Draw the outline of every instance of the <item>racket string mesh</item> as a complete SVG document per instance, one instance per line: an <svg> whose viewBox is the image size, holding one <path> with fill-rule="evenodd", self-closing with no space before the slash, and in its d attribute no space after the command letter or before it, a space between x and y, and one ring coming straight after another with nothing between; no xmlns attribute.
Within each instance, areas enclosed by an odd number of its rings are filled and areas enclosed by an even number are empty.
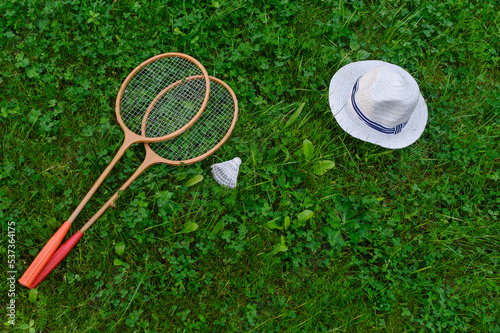
<svg viewBox="0 0 500 333"><path fill-rule="evenodd" d="M190 121L198 112L205 97L205 92L206 86L204 78L188 81L176 86L166 93L162 95L154 105L147 118L146 125L146 133L147 137L159 137L174 132Z"/></svg>
<svg viewBox="0 0 500 333"><path fill-rule="evenodd" d="M175 161L186 161L200 156L206 153L219 144L227 134L231 126L235 112L235 102L229 91L222 85L215 81L211 80L210 85L210 93L208 102L206 107L200 118L184 133L170 140L162 142L150 144L153 151L160 156L168 160Z"/></svg>
<svg viewBox="0 0 500 333"><path fill-rule="evenodd" d="M198 113L204 101L206 93L206 82L204 78L185 82L186 78L203 74L202 70L190 60L176 56L160 58L146 65L131 78L123 92L120 102L120 113L125 126L133 132L140 135L142 123L147 110L155 99L159 97L147 118L153 117L154 121L147 120L147 124L155 124L145 132L147 137L160 137L171 133L183 127ZM181 81L182 83L175 86L159 96L160 92L174 83Z"/></svg>

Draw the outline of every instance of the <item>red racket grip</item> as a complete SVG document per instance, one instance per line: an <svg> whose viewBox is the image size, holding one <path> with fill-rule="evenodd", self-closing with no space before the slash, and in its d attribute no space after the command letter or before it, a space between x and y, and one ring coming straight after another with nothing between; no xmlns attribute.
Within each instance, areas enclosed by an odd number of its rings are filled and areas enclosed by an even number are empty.
<svg viewBox="0 0 500 333"><path fill-rule="evenodd" d="M61 243L72 223L66 221L51 238L39 253L32 263L28 268L23 275L19 280L20 284L21 284L29 288L33 282L49 260L56 250Z"/></svg>
<svg viewBox="0 0 500 333"><path fill-rule="evenodd" d="M37 287L39 283L43 281L46 276L58 265L76 244L80 240L83 235L82 231L77 231L74 235L67 240L64 244L59 247L49 260L43 269L32 284L31 284L29 288L32 289Z"/></svg>

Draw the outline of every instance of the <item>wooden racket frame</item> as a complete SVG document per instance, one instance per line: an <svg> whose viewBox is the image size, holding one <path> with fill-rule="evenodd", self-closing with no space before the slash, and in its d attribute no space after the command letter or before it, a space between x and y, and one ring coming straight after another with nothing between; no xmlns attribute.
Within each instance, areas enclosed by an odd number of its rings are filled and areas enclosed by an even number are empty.
<svg viewBox="0 0 500 333"><path fill-rule="evenodd" d="M199 118L203 112L208 102L210 87L210 80L208 74L203 66L195 59L187 55L180 53L164 53L151 58L145 61L138 66L130 73L122 84L117 96L115 109L117 120L125 134L124 142L115 156L103 173L98 179L79 205L67 221L71 224L73 222L115 165L131 145L137 143L150 143L159 142L171 139L181 134L194 124ZM198 112L186 125L174 132L167 135L155 138L147 138L143 130L140 136L127 128L122 119L120 111L120 105L122 96L129 82L135 74L149 64L161 58L167 57L180 57L195 63L201 69L204 74L196 77L203 78L207 81L206 88L205 98ZM153 106L166 92L182 83L182 79L173 83L159 93L148 108L143 119L141 128L145 127L145 122Z"/></svg>
<svg viewBox="0 0 500 333"><path fill-rule="evenodd" d="M122 145L112 160L68 219L51 238L43 248L19 280L20 284L30 288L32 284L43 269L62 241L67 232L74 221L116 164L130 146L136 143L149 143L165 141L180 135L197 121L203 112L208 102L210 89L210 80L207 72L201 63L192 57L182 53L164 53L148 59L137 66L125 79L120 88L117 96L115 109L118 122L124 132L124 140ZM120 111L120 104L122 96L130 80L142 69L149 64L162 58L168 57L179 57L192 62L202 71L203 75L197 75L201 78L205 78L206 82L206 87L205 98L197 114L186 124L178 130L167 135L155 138L146 138L143 131L141 136L127 128L123 121ZM159 98L159 96L182 82L181 79L161 91L154 100L154 104ZM146 124L143 119L142 128Z"/></svg>

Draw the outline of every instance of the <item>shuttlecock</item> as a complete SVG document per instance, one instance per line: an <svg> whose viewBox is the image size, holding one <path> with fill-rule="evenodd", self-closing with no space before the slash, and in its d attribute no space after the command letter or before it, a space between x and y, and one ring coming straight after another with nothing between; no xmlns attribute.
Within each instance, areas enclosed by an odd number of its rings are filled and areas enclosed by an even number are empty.
<svg viewBox="0 0 500 333"><path fill-rule="evenodd" d="M231 188L235 188L239 171L239 167L242 162L240 158L236 157L234 159L224 162L212 165L211 167L214 178L218 183L226 187Z"/></svg>

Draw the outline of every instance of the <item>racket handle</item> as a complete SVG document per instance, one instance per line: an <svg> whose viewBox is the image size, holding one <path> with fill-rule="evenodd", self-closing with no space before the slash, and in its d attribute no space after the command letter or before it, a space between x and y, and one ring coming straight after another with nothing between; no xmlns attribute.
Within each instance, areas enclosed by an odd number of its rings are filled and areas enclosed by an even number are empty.
<svg viewBox="0 0 500 333"><path fill-rule="evenodd" d="M19 283L31 289L31 285L41 271L54 253L58 247L61 243L69 228L71 226L70 222L66 221L51 238L39 253L35 259L25 272L21 278L19 279Z"/></svg>
<svg viewBox="0 0 500 333"><path fill-rule="evenodd" d="M46 276L58 265L76 244L81 238L83 234L82 232L78 231L63 244L57 250L52 256L43 269L29 288L32 289L37 287L39 283L43 281Z"/></svg>

